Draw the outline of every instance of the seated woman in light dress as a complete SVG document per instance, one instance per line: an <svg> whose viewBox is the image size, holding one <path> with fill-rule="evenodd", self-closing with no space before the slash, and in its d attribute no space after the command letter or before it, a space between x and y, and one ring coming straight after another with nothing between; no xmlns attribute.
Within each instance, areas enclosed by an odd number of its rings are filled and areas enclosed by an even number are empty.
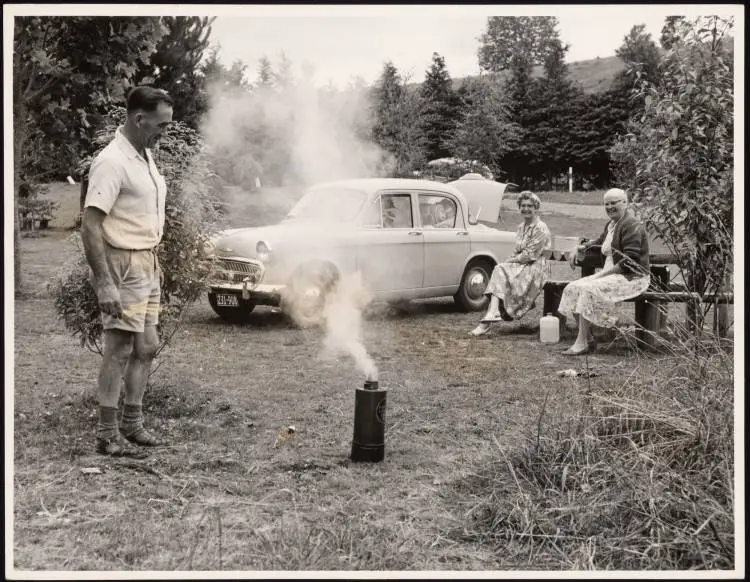
<svg viewBox="0 0 750 582"><path fill-rule="evenodd" d="M602 254L606 257L604 267L593 275L573 281L565 287L558 311L565 316L575 315L579 325L578 334L574 344L562 353L569 355L582 355L596 348L590 325L612 328L616 325L615 307L617 303L638 296L648 288L650 280L648 236L644 227L627 208L627 196L624 190L615 188L607 191L604 196L604 208L610 220L599 238L579 247L579 250L589 246L601 245Z"/></svg>
<svg viewBox="0 0 750 582"><path fill-rule="evenodd" d="M478 326L468 334L475 336L485 335L489 330L492 322L516 320L534 307L535 301L549 277L549 268L543 253L551 247L552 238L549 228L538 216L541 201L536 195L528 191L524 191L519 194L517 204L524 222L517 228L514 253L503 262L495 266L485 293L491 296L488 310Z"/></svg>

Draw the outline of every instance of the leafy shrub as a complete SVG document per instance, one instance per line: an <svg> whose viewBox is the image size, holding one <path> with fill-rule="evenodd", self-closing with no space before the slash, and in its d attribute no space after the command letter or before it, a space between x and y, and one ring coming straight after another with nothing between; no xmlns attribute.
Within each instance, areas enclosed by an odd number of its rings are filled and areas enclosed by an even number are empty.
<svg viewBox="0 0 750 582"><path fill-rule="evenodd" d="M725 287L732 272L734 197L734 86L733 51L730 34L734 20L711 16L681 22L661 67L658 84L642 81L636 85L633 96L644 103L643 115L630 121L627 134L619 138L611 150L622 182L629 186L635 202L649 229L674 253L684 257L683 275L690 290L700 293L712 293Z"/></svg>
<svg viewBox="0 0 750 582"><path fill-rule="evenodd" d="M163 238L157 249L158 258L164 274L159 325L161 344L159 351L165 347L178 327L185 310L205 291L207 278L213 265L203 257L204 246L215 230L219 215L220 203L215 175L207 158L204 143L199 134L181 122L175 122L167 129L153 152L156 164L167 183L166 216ZM81 245L77 254L57 275L50 288L55 300L55 308L68 330L80 337L82 345L100 353L100 343L102 331L97 300L88 276L88 268ZM126 110L116 107L106 118L102 127L96 134L97 153L110 142L117 127L125 122ZM90 156L79 165L79 173L83 176L87 173L94 156Z"/></svg>
<svg viewBox="0 0 750 582"><path fill-rule="evenodd" d="M73 336L79 338L82 346L101 354L100 340L102 333L101 315L96 295L89 279L90 271L82 250L62 267L50 283L50 292L54 298L55 310ZM81 235L75 234L80 239Z"/></svg>

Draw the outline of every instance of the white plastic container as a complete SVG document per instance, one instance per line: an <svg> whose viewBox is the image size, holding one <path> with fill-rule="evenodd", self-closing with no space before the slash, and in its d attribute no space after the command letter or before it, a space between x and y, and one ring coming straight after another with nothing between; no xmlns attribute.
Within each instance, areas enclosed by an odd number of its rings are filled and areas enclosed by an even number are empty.
<svg viewBox="0 0 750 582"><path fill-rule="evenodd" d="M553 344L559 342L560 336L560 323L558 318L550 314L548 314L540 318L540 342L547 344Z"/></svg>

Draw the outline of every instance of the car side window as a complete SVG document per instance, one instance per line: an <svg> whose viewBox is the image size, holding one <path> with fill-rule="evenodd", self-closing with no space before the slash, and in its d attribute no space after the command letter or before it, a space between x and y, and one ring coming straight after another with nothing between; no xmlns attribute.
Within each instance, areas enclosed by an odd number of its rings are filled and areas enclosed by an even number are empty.
<svg viewBox="0 0 750 582"><path fill-rule="evenodd" d="M445 196L422 194L419 195L419 202L422 224L424 228L437 228L452 229L456 227L457 207L455 201Z"/></svg>
<svg viewBox="0 0 750 582"><path fill-rule="evenodd" d="M370 206L367 211L363 217L363 226L370 227L381 227L381 202L379 198L376 198Z"/></svg>
<svg viewBox="0 0 750 582"><path fill-rule="evenodd" d="M381 196L382 204L382 219L384 228L411 228L413 225L413 220L411 204L411 196L408 194L384 194Z"/></svg>

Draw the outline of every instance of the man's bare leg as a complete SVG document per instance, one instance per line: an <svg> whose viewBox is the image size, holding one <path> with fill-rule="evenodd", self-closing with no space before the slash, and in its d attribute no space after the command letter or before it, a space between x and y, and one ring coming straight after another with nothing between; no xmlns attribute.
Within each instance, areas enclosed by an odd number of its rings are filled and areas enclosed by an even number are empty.
<svg viewBox="0 0 750 582"><path fill-rule="evenodd" d="M111 456L128 456L142 459L146 454L140 453L131 446L123 444L119 434L117 419L118 404L124 371L133 348L133 332L116 329L104 330L103 360L99 375L98 384L99 414L96 432L96 452Z"/></svg>
<svg viewBox="0 0 750 582"><path fill-rule="evenodd" d="M133 342L133 333L117 329L104 330L103 337L103 360L98 379L98 389L99 421L97 427L97 436L106 439L117 437L117 427L116 414L125 367L132 350Z"/></svg>
<svg viewBox="0 0 750 582"><path fill-rule="evenodd" d="M135 333L133 349L128 360L125 372L125 388L123 417L121 427L123 434L132 442L146 446L157 446L163 443L144 429L143 422L143 399L152 363L158 348L159 340L156 325L147 325L142 333Z"/></svg>

